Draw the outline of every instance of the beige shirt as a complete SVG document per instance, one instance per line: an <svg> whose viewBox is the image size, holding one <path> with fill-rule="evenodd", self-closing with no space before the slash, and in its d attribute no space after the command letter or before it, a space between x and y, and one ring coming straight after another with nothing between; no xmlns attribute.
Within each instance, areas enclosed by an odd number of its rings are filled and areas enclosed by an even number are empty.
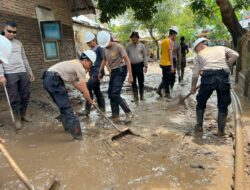
<svg viewBox="0 0 250 190"><path fill-rule="evenodd" d="M66 61L58 63L49 68L48 71L51 71L59 73L59 74L64 81L69 82L84 80L85 80L86 76L86 72L83 66L80 62L80 61L75 59L75 60Z"/></svg>
<svg viewBox="0 0 250 190"><path fill-rule="evenodd" d="M223 46L216 46L212 47L207 47L201 51L195 56L194 61L193 72L193 76L194 78L199 77L200 71L207 70L216 70L223 69L228 71L229 73L230 71L229 66L233 66L231 65L235 62L239 55L236 51L233 50Z"/></svg>
<svg viewBox="0 0 250 190"><path fill-rule="evenodd" d="M105 48L105 58L104 58L107 62L108 60L108 64L110 68L110 69L114 69L125 65L125 61L124 61L123 57L127 55L126 51L125 50L120 44L113 42L111 48Z"/></svg>

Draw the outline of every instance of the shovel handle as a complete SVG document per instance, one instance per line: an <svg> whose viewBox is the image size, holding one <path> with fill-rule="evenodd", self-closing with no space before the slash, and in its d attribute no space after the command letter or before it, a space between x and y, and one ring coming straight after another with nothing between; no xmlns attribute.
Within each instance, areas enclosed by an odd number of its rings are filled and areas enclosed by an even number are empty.
<svg viewBox="0 0 250 190"><path fill-rule="evenodd" d="M189 95L192 95L191 91L190 93L189 93L184 97L183 98L181 101L183 102L185 100L191 96ZM196 90L200 88L200 86L199 84L196 88Z"/></svg>
<svg viewBox="0 0 250 190"><path fill-rule="evenodd" d="M13 123L15 123L15 120L12 108L10 102L9 97L6 86L4 84L4 89L7 100L10 110L10 112L12 119Z"/></svg>
<svg viewBox="0 0 250 190"><path fill-rule="evenodd" d="M122 132L122 130L120 130L109 118L105 115L106 114L102 112L96 104L93 105L102 116L115 128L118 132Z"/></svg>
<svg viewBox="0 0 250 190"><path fill-rule="evenodd" d="M28 189L31 190L35 190L34 186L33 185L28 178L21 170L13 159L8 152L2 143L0 143L0 149L2 153L9 163L10 165L17 175Z"/></svg>

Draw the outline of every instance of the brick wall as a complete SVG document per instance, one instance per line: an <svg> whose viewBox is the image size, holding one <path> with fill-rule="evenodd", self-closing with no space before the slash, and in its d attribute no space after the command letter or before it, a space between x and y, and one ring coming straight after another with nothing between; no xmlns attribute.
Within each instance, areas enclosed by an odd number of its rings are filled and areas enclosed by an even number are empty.
<svg viewBox="0 0 250 190"><path fill-rule="evenodd" d="M27 1L19 0L0 0L1 5L0 8L0 23L3 23L8 20L14 20L17 22L18 28L17 38L23 43L27 57L30 63L32 69L36 77L36 81L32 83L32 91L41 91L42 87L40 78L41 70L50 66L58 62L59 61L53 62L45 63L40 34L38 22L35 9L36 4L42 5L52 9L54 13L56 19L62 21L62 27L63 39L58 42L59 48L60 61L71 59L75 58L75 49L74 36L73 32L71 19L68 5L66 0L52 0L54 1L44 0L39 1L37 0L25 0Z"/></svg>

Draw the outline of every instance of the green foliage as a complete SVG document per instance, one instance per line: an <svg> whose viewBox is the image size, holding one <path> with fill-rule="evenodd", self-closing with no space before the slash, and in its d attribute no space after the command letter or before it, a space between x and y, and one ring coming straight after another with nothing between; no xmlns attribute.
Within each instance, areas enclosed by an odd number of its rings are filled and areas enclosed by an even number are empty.
<svg viewBox="0 0 250 190"><path fill-rule="evenodd" d="M111 21L109 20L125 13L127 9L132 9L134 12L134 17L138 20L144 21L149 20L151 19L153 15L157 10L156 3L157 3L163 0L146 0L148 1L142 0L122 0L124 1L116 0L98 0L97 5L98 9L102 10L100 17L100 21L102 22L106 22Z"/></svg>

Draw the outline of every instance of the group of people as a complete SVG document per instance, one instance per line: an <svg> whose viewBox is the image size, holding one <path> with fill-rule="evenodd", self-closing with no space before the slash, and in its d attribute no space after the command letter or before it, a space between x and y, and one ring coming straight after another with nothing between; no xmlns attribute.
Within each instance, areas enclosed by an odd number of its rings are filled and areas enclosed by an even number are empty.
<svg viewBox="0 0 250 190"><path fill-rule="evenodd" d="M82 115L89 116L92 105L97 106L104 112L106 111L105 100L100 88L100 81L104 75L104 67L106 66L110 76L108 92L112 114L111 118L115 120L119 119L120 106L125 113L126 117L124 122L130 123L133 117L132 111L126 101L121 96L121 91L128 72L128 81L132 86L133 93L135 102L142 101L145 99L144 92L144 73L146 73L148 68L146 46L138 41L140 37L138 32L132 32L130 37L131 43L125 48L121 45L113 41L109 32L105 31L99 31L97 36L90 32L86 33L84 39L90 49L83 52L77 59L60 62L52 66L42 73L43 86L60 110L60 119L65 131L70 133L75 140L80 140L82 137L81 125L78 117L73 110L65 86L65 82L69 82L85 96L86 100L85 108L81 113ZM197 53L194 59L194 63L191 90L192 94L196 93L198 77L201 76L201 82L199 92L197 96L197 104L196 111L197 119L196 132L202 132L203 126L203 119L207 101L214 90L217 92L218 102L218 134L223 136L228 109L228 105L231 104L229 75L230 71L229 67L237 60L238 53L226 47L217 46L215 47L209 47L204 44L208 40L204 38L198 38L193 45L193 50ZM30 92L29 88L30 82L34 80L34 76L26 57L22 43L15 39L17 31L17 24L14 22L6 22L3 34L0 37L0 83L6 85L10 99L12 111L14 112L16 129L22 129L21 121L32 121L26 114L27 107L29 102ZM177 69L179 83L183 81L184 73L184 69L186 65L186 55L189 49L185 43L185 38L181 36L181 44L175 43L178 32L178 27L174 26L169 29L169 36L164 39L161 44L161 54L160 65L162 69L162 80L156 92L162 97L162 89L165 89L165 94L169 99L171 90L175 82L175 74ZM90 77L87 82L86 75L87 71ZM97 104L93 99L94 93L97 100Z"/></svg>
<svg viewBox="0 0 250 190"><path fill-rule="evenodd" d="M160 66L162 70L162 80L156 92L162 97L163 96L162 91L162 89L165 89L165 97L170 98L170 92L173 88L176 80L176 72L177 70L178 77L178 81L183 85L185 66L186 68L186 54L189 53L189 49L187 45L185 43L185 38L183 35L181 38L181 43L179 44L176 40L179 31L178 27L174 26L172 26L169 31L169 35L161 42L161 53Z"/></svg>

